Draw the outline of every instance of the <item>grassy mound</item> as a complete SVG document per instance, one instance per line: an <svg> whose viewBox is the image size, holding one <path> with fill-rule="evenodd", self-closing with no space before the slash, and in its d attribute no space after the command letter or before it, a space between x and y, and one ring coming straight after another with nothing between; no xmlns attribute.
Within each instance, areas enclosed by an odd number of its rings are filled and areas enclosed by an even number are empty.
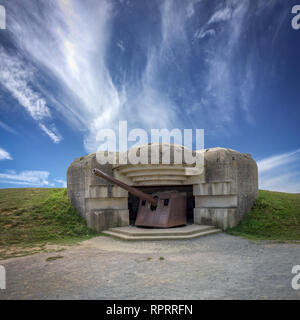
<svg viewBox="0 0 300 320"><path fill-rule="evenodd" d="M47 189L43 188L37 189L26 189L0 189L0 258L7 257L7 251L14 247L33 247L38 245L42 246L46 244L61 244L74 242L89 238L95 235L95 232L87 227L83 218L79 216L75 209L68 199L66 189Z"/></svg>
<svg viewBox="0 0 300 320"><path fill-rule="evenodd" d="M227 232L233 235L242 236L249 239L258 240L272 240L283 241L300 240L300 194L294 194L275 192L260 190L259 192L259 196L248 216L235 227L228 230Z"/></svg>
<svg viewBox="0 0 300 320"><path fill-rule="evenodd" d="M39 188L33 189L28 188L24 189L0 189L0 259L52 250L60 252L62 246L75 243L98 235L86 226L84 219L80 217L68 199L66 189L51 189ZM230 234L245 237L249 239L287 241L300 240L300 194L293 194L265 191L259 191L259 196L248 216L237 226L226 231Z"/></svg>

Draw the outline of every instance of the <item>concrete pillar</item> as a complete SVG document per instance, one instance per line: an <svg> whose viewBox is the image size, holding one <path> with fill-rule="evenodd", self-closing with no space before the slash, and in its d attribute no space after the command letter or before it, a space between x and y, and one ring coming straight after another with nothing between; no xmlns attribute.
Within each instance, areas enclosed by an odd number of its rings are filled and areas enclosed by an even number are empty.
<svg viewBox="0 0 300 320"><path fill-rule="evenodd" d="M225 230L229 227L233 227L237 222L237 213L238 199L237 195L231 193L232 188L230 182L226 181L227 182L221 182L205 183L197 184L193 186L193 195L195 196L194 223L197 224L212 225Z"/></svg>
<svg viewBox="0 0 300 320"><path fill-rule="evenodd" d="M115 227L129 226L128 194L127 191L117 186L113 185L92 185L86 190L85 207L88 213L86 218L88 226L95 230L99 232Z"/></svg>

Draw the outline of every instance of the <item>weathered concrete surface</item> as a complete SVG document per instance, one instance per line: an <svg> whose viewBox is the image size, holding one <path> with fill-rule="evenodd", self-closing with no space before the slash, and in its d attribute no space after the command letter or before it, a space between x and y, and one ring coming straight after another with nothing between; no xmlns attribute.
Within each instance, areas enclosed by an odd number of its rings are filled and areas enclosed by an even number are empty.
<svg viewBox="0 0 300 320"><path fill-rule="evenodd" d="M174 158L172 154L182 152L182 147L171 145L171 165L166 165L161 162L155 165L100 165L96 159L96 153L75 160L68 168L67 176L68 194L70 199L80 213L86 220L88 225L98 231L106 230L111 227L119 227L129 225L128 200L128 192L123 190L92 174L92 168L98 168L110 175L130 185L136 186L193 185L193 193L195 197L194 222L198 224L203 224L215 226L224 230L237 224L250 210L257 195L258 189L258 182L257 165L249 154L242 154L231 149L219 148L207 149L202 151L204 162L204 170L198 175L190 175L186 172L187 164L174 164ZM144 145L140 149L149 149L149 145Z"/></svg>
<svg viewBox="0 0 300 320"><path fill-rule="evenodd" d="M135 226L130 226L115 228L103 231L104 234L109 235L115 237L119 239L130 241L142 241L175 240L184 240L206 236L217 233L222 231L211 226L209 226L194 224L191 225L187 225L182 227L168 228L143 229Z"/></svg>
<svg viewBox="0 0 300 320"><path fill-rule="evenodd" d="M216 226L225 230L229 227L235 226L242 218L246 216L251 209L254 201L257 197L258 193L258 171L256 163L249 154L243 154L234 150L223 148L214 148L205 150L205 183L200 187L196 196L196 208L201 208L201 210L195 210L199 224L207 224ZM207 204L207 195L213 198ZM201 189L205 190L202 194ZM197 197L199 203L197 206ZM227 208L225 210L219 208Z"/></svg>
<svg viewBox="0 0 300 320"><path fill-rule="evenodd" d="M0 299L148 299L152 300L169 299L292 299L300 300L300 291L292 289L291 282L294 275L291 272L293 265L300 265L300 255L299 244L274 244L266 242L252 242L222 233L198 239L183 241L147 242L127 242L105 237L98 237L84 242L79 246L57 253L38 254L21 258L0 261L0 264L5 266L7 274L7 289L0 291ZM46 262L46 257L62 255L61 259Z"/></svg>

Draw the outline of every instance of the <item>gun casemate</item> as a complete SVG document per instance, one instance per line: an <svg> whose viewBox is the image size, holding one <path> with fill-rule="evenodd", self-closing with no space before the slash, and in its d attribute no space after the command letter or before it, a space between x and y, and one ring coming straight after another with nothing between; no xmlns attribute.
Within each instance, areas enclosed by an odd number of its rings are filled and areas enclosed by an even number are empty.
<svg viewBox="0 0 300 320"><path fill-rule="evenodd" d="M157 192L150 195L138 189L128 185L108 175L104 172L98 169L93 169L93 174L94 174L126 190L140 199L138 212L135 224L136 226L155 227L168 228L187 224L186 209L186 193L174 191L162 192Z"/></svg>

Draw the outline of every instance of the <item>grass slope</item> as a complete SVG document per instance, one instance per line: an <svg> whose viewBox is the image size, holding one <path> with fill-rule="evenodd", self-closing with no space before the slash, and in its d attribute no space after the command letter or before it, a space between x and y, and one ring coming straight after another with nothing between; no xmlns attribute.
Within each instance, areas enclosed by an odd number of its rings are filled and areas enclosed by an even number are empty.
<svg viewBox="0 0 300 320"><path fill-rule="evenodd" d="M46 244L65 244L72 243L95 236L97 234L87 227L83 218L79 216L75 209L68 199L66 189L45 189L47 188L33 189L28 188L24 189L4 189L0 190L0 259L25 253L24 248L29 248L36 247L36 251L41 251L37 248L43 249Z"/></svg>
<svg viewBox="0 0 300 320"><path fill-rule="evenodd" d="M80 217L68 199L66 189L33 189L27 188L25 189L0 189L0 259L29 254L49 250L49 244L53 246L70 244L98 235L86 226L84 219ZM285 241L300 240L300 194L293 194L265 191L259 191L259 196L248 216L237 226L226 231L230 234L244 237L251 239ZM53 251L60 251L58 246Z"/></svg>
<svg viewBox="0 0 300 320"><path fill-rule="evenodd" d="M245 219L235 227L226 231L230 234L244 237L249 239L258 240L270 240L283 241L300 240L300 194L294 194L275 192L260 190L259 195L251 211Z"/></svg>

